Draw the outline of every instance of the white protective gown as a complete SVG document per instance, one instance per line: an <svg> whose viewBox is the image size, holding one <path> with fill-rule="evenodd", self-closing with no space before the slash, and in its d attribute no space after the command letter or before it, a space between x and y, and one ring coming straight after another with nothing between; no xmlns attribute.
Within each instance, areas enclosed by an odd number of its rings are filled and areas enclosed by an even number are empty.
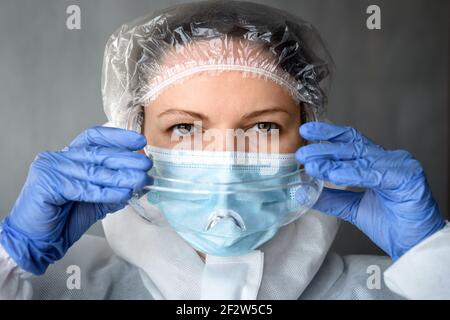
<svg viewBox="0 0 450 320"><path fill-rule="evenodd" d="M136 212L136 207L129 206L120 211L109 215L103 221L106 238L86 235L71 248L63 259L50 266L44 276L32 276L21 270L0 246L0 298L5 299L405 299L450 299L450 278L448 272L450 265L450 225L413 248L394 263L386 256L354 255L341 257L329 250L338 228L338 220L315 211L310 211L298 220L282 228L275 237L260 248L245 256L230 258L207 256L205 261L179 236L169 227L158 227L141 218ZM70 285L73 275L73 266L79 267L80 283L79 289ZM153 210L143 198L138 203L144 210Z"/></svg>

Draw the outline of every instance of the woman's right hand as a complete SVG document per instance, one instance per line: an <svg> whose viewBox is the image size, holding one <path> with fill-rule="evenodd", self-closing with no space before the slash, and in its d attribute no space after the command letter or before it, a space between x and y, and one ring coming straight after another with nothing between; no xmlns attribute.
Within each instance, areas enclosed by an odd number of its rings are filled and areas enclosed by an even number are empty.
<svg viewBox="0 0 450 320"><path fill-rule="evenodd" d="M297 159L304 165L307 172L316 178L331 182L337 185L363 188L365 192L356 192L324 188L314 208L324 213L342 218L356 226L395 261L410 249L436 232L444 228L446 224L433 197L421 164L405 150L387 150L372 141L354 128L318 122L310 122L301 126L300 133L306 139L312 141L326 141L330 143L306 145L297 151Z"/></svg>
<svg viewBox="0 0 450 320"><path fill-rule="evenodd" d="M49 264L62 258L72 244L76 242L91 225L108 214L124 207L134 192L142 188L148 181L147 172L153 164L145 155L135 152L142 149L147 144L144 136L132 131L105 127L94 127L83 132L70 145L59 152L41 152L32 163L26 182L11 212L0 225L0 243L8 253L21 268L35 274L44 274Z"/></svg>

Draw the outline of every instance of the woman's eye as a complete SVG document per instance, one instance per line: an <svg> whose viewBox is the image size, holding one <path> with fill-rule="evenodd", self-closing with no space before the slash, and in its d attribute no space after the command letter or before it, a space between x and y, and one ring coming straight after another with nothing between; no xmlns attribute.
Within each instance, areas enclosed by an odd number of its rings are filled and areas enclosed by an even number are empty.
<svg viewBox="0 0 450 320"><path fill-rule="evenodd" d="M253 129L263 133L269 133L273 130L278 130L281 128L276 123L266 122L260 122L262 123L257 123L253 128Z"/></svg>
<svg viewBox="0 0 450 320"><path fill-rule="evenodd" d="M195 130L195 126L192 124L177 124L171 128L173 133L177 134L175 135L183 136L193 134Z"/></svg>

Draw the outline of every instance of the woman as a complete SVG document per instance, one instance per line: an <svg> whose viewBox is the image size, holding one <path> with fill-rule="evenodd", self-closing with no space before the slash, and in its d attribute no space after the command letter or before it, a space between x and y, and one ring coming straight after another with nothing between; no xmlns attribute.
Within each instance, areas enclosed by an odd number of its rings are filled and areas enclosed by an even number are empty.
<svg viewBox="0 0 450 320"><path fill-rule="evenodd" d="M108 125L87 130L62 151L41 153L33 163L26 183L12 211L2 224L0 256L0 293L3 298L33 298L252 299L415 298L450 297L450 285L446 275L450 260L449 231L430 192L421 166L407 151L386 151L354 129L323 123L327 82L331 69L331 60L318 35L310 25L287 13L257 3L228 2L203 2L180 5L124 26L112 35L105 52L102 90ZM340 257L329 251L340 219L348 220L359 228L391 257L359 256ZM102 219L107 239L83 235L92 224ZM383 280L368 281L371 270L385 271ZM82 273L80 283L67 275L74 270ZM28 272L39 276L26 278Z"/></svg>

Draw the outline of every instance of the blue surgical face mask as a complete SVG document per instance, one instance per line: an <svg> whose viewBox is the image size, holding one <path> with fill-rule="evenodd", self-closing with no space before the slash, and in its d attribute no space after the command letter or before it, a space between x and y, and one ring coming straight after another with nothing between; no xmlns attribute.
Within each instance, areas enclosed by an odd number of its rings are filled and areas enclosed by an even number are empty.
<svg viewBox="0 0 450 320"><path fill-rule="evenodd" d="M146 187L148 202L160 211L167 221L176 231L183 238L197 250L209 254L219 256L232 256L246 254L272 238L280 227L295 220L314 205L322 189L322 182L307 175L299 166L293 154L274 154L169 150L152 147L146 147L146 154L153 159L153 167L149 173L153 180L153 184Z"/></svg>

